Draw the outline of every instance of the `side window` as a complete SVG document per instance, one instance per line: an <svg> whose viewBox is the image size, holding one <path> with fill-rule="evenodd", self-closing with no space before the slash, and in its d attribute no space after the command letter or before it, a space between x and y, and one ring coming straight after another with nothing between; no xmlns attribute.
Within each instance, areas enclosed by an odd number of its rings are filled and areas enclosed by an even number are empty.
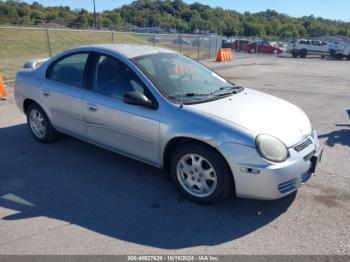
<svg viewBox="0 0 350 262"><path fill-rule="evenodd" d="M52 80L74 86L82 87L83 83L83 77L86 64L89 53L77 53L79 54L74 54L64 58L49 67L49 71L47 77Z"/></svg>
<svg viewBox="0 0 350 262"><path fill-rule="evenodd" d="M312 41L312 45L319 46L320 46L320 42L318 41Z"/></svg>
<svg viewBox="0 0 350 262"><path fill-rule="evenodd" d="M310 41L306 40L300 40L299 44L300 43L302 45L309 45L310 43Z"/></svg>
<svg viewBox="0 0 350 262"><path fill-rule="evenodd" d="M93 81L92 86L92 90L118 99L122 99L124 95L128 92L133 91L138 91L145 94L146 93L146 89L144 85L130 68L122 62L114 58L107 56L101 55L98 59L95 67Z"/></svg>

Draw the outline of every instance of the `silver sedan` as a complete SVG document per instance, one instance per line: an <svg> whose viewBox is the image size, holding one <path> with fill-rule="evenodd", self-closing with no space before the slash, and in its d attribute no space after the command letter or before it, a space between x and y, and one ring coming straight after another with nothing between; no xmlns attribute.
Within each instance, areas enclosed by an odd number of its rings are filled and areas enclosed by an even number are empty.
<svg viewBox="0 0 350 262"><path fill-rule="evenodd" d="M230 195L242 197L262 199L276 199L295 191L312 176L322 153L317 136L304 112L294 105L275 97L231 83L199 63L170 50L148 46L115 44L88 46L68 50L46 61L32 61L17 73L15 96L17 105L27 116L29 129L36 140L45 144L54 140L59 131L86 141L161 168L170 174L175 184L184 195L195 202L210 203L221 200Z"/></svg>

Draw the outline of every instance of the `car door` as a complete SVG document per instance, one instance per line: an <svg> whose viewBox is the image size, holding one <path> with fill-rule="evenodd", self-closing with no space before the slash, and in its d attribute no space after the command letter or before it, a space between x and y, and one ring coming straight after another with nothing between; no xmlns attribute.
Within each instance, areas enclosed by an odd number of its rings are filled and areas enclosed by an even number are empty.
<svg viewBox="0 0 350 262"><path fill-rule="evenodd" d="M51 117L52 124L58 129L67 133L77 136L85 136L85 125L83 119L83 96L84 78L86 70L87 61L89 56L89 52L81 52L67 55L56 60L48 68L46 74L46 79L43 81L42 86L44 108L48 110Z"/></svg>
<svg viewBox="0 0 350 262"><path fill-rule="evenodd" d="M299 43L299 48L296 49L300 50L305 49L310 50L310 44L311 44L309 40L300 40Z"/></svg>
<svg viewBox="0 0 350 262"><path fill-rule="evenodd" d="M265 53L273 53L272 46L267 42L263 42L262 47L262 52Z"/></svg>
<svg viewBox="0 0 350 262"><path fill-rule="evenodd" d="M90 86L84 96L84 116L86 123L86 132L88 139L103 146L138 159L158 165L159 157L158 143L160 110L147 108L137 105L128 104L123 101L123 97L127 92L136 91L143 93L153 101L158 103L148 90L144 83L140 80L132 69L123 62L114 57L102 54L95 54L94 61L91 66L91 81Z"/></svg>
<svg viewBox="0 0 350 262"><path fill-rule="evenodd" d="M312 40L311 43L311 48L313 53L317 54L321 52L321 48L320 41Z"/></svg>

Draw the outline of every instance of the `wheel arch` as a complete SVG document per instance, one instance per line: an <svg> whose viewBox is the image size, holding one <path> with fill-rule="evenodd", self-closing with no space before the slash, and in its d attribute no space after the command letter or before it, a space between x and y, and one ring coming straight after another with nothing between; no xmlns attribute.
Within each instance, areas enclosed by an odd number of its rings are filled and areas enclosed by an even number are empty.
<svg viewBox="0 0 350 262"><path fill-rule="evenodd" d="M44 112L48 118L51 123L52 123L52 121L49 115L43 107L35 100L28 98L26 98L23 102L23 111L27 116L27 111L30 105L35 104L39 106Z"/></svg>
<svg viewBox="0 0 350 262"><path fill-rule="evenodd" d="M36 101L32 99L26 98L23 102L23 110L26 115L27 113L27 111L30 105L34 103L41 107L42 108Z"/></svg>
<svg viewBox="0 0 350 262"><path fill-rule="evenodd" d="M213 146L206 142L199 139L183 136L178 136L180 137L175 137L169 140L166 145L163 152L163 156L162 167L163 171L167 172L168 173L169 172L170 162L171 153L177 148L182 145L190 143L193 143L200 144L213 150L218 153L223 160L224 160L227 167L230 171L232 174L232 171L227 161L220 151L218 150ZM232 177L234 180L233 176Z"/></svg>

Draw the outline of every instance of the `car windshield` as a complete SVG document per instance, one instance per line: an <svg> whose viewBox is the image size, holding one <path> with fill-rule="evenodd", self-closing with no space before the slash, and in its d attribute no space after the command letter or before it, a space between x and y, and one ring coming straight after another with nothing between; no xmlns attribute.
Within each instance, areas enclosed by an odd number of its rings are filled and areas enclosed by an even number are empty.
<svg viewBox="0 0 350 262"><path fill-rule="evenodd" d="M200 102L208 100L221 98L223 96L232 94L240 88L232 84L199 63L189 58L179 54L158 53L139 57L133 59L134 63L141 68L142 71L147 74L152 81L160 90L162 94L171 99L183 102Z"/></svg>

